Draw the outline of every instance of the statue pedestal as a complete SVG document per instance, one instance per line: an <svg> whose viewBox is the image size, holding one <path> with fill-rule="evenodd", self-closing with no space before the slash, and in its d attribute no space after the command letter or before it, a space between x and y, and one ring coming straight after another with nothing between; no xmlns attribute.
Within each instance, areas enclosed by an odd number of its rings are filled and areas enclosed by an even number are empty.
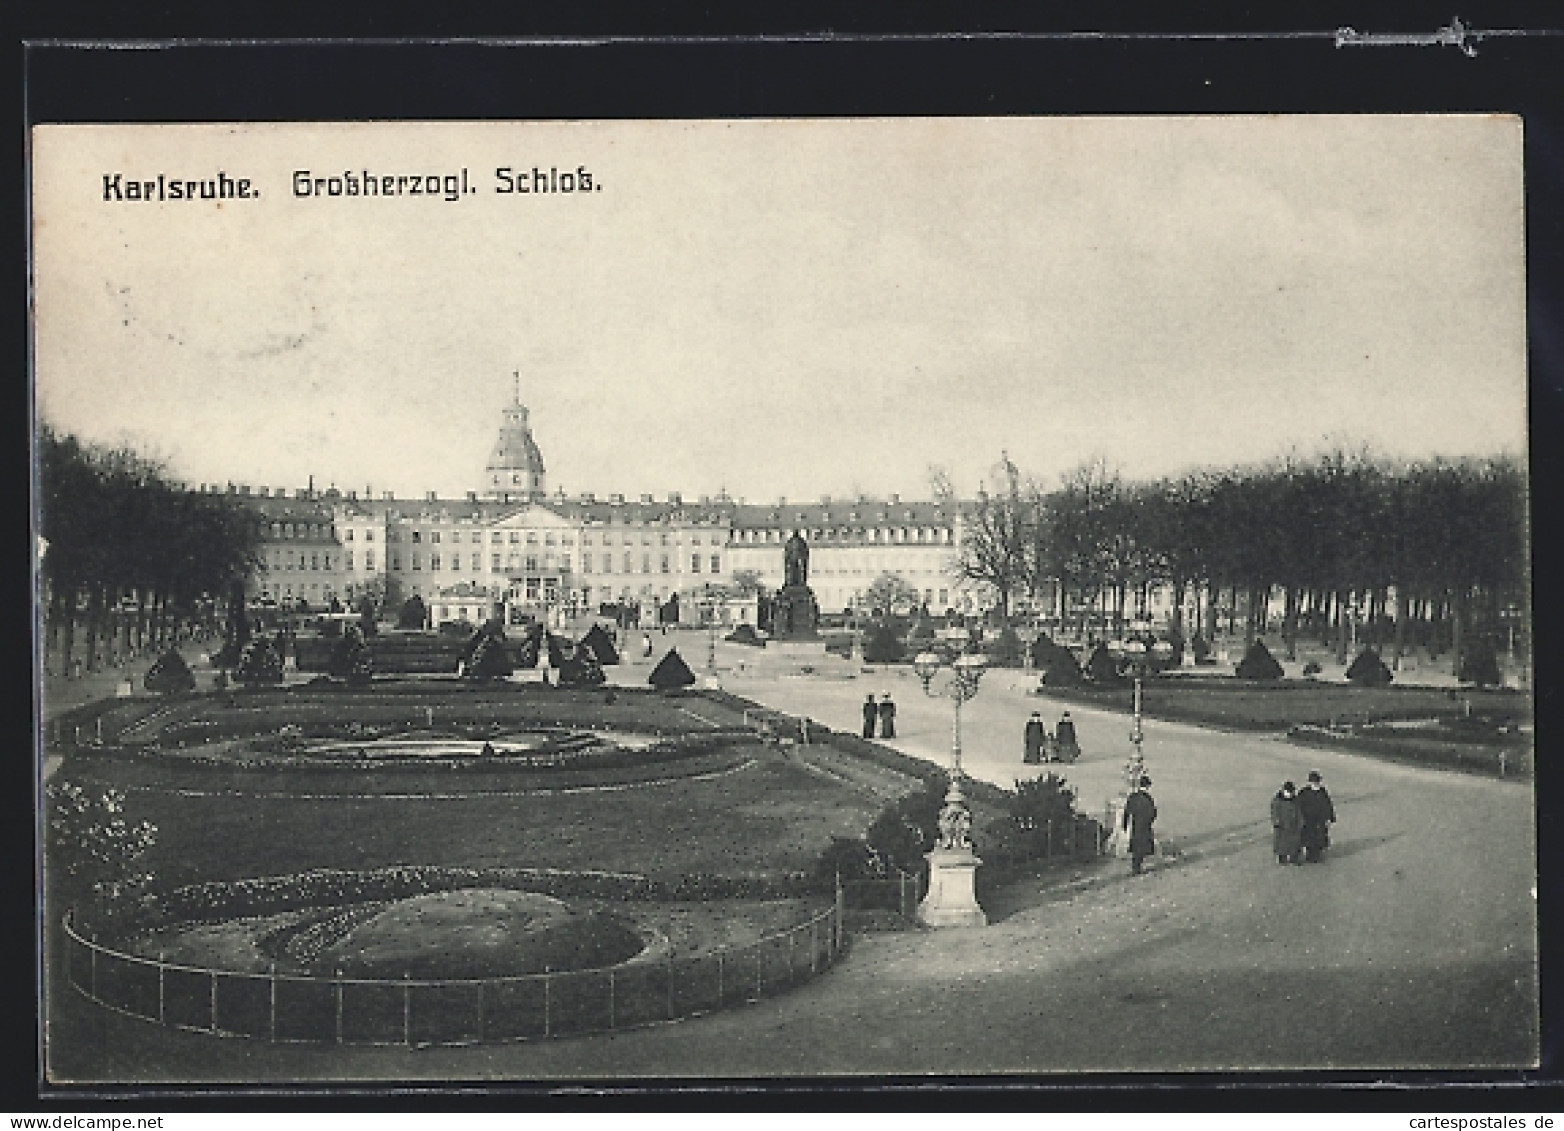
<svg viewBox="0 0 1564 1131"><path fill-rule="evenodd" d="M775 640L809 640L818 639L818 607L815 596L807 585L787 585L774 598L772 614L772 635Z"/></svg>
<svg viewBox="0 0 1564 1131"><path fill-rule="evenodd" d="M975 871L982 861L969 849L936 849L926 854L930 869L929 890L917 909L917 920L924 925L931 927L983 927L988 923L986 914L975 898Z"/></svg>

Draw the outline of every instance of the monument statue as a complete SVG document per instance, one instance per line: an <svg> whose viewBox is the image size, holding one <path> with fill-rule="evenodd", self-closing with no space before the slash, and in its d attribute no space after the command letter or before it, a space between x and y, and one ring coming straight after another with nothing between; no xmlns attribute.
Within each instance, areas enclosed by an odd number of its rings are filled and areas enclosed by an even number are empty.
<svg viewBox="0 0 1564 1131"><path fill-rule="evenodd" d="M795 531L784 547L784 567L785 587L806 587L807 583L809 550L807 544L801 534Z"/></svg>
<svg viewBox="0 0 1564 1131"><path fill-rule="evenodd" d="M818 606L815 598L807 583L809 549L801 533L795 532L783 546L784 586L771 601L772 636L778 639L817 640Z"/></svg>

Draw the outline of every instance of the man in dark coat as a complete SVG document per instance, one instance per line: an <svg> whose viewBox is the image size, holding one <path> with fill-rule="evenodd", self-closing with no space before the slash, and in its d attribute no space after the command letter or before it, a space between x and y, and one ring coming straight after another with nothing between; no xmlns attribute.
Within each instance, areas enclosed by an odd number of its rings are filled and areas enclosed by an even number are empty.
<svg viewBox="0 0 1564 1131"><path fill-rule="evenodd" d="M889 693L884 693L878 707L878 715L880 727L880 738L885 739L895 738L895 723L896 707Z"/></svg>
<svg viewBox="0 0 1564 1131"><path fill-rule="evenodd" d="M866 739L874 738L875 728L878 713L875 699L872 693L867 696L862 708L862 737Z"/></svg>
<svg viewBox="0 0 1564 1131"><path fill-rule="evenodd" d="M1055 737L1055 745L1058 752L1059 760L1069 763L1076 761L1080 752L1074 722L1067 710L1062 716L1056 728Z"/></svg>
<svg viewBox="0 0 1564 1131"><path fill-rule="evenodd" d="M1144 859L1156 852L1153 831L1153 824L1157 815L1156 805L1149 792L1151 778L1143 776L1126 800L1122 820L1122 828L1128 832L1128 847L1132 864L1132 874L1142 874Z"/></svg>
<svg viewBox="0 0 1564 1131"><path fill-rule="evenodd" d="M1044 749L1047 739L1046 729L1039 712L1034 711L1025 725L1024 732L1024 763L1030 764L1041 763L1044 759Z"/></svg>
<svg viewBox="0 0 1564 1131"><path fill-rule="evenodd" d="M1302 824L1295 784L1287 780L1273 797L1270 806L1270 813L1273 830L1273 850L1280 864L1302 864L1301 841Z"/></svg>
<svg viewBox="0 0 1564 1131"><path fill-rule="evenodd" d="M1304 861L1310 863L1320 862L1329 843L1329 825L1337 819L1330 795L1323 785L1321 774L1317 771L1310 771L1305 788L1298 793L1298 804L1301 820L1301 850Z"/></svg>

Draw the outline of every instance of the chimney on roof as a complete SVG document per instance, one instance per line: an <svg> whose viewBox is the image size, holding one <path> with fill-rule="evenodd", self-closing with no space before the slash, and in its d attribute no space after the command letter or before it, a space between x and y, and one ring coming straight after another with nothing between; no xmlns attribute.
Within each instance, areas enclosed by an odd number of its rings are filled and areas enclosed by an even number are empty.
<svg viewBox="0 0 1564 1131"><path fill-rule="evenodd" d="M641 504L651 504L653 501L653 495L648 493L643 493L640 497Z"/></svg>
<svg viewBox="0 0 1564 1131"><path fill-rule="evenodd" d="M580 497L583 502L591 503L595 501L595 494L592 492L583 492Z"/></svg>
<svg viewBox="0 0 1564 1131"><path fill-rule="evenodd" d="M622 505L625 501L625 496L621 493L614 493L610 495L610 503L616 505Z"/></svg>
<svg viewBox="0 0 1564 1131"><path fill-rule="evenodd" d="M777 503L778 506L783 506L787 505L787 498L784 496L778 498Z"/></svg>
<svg viewBox="0 0 1564 1131"><path fill-rule="evenodd" d="M466 492L466 500L472 502L477 502L478 494L476 491L470 491Z"/></svg>
<svg viewBox="0 0 1564 1131"><path fill-rule="evenodd" d="M357 497L357 493L356 490L349 490L346 497L350 500L356 501Z"/></svg>
<svg viewBox="0 0 1564 1131"><path fill-rule="evenodd" d="M297 488L295 492L295 499L304 499L310 497L310 490L307 486L303 488Z"/></svg>
<svg viewBox="0 0 1564 1131"><path fill-rule="evenodd" d="M682 494L678 492L673 492L668 495L668 503L675 505L682 505Z"/></svg>
<svg viewBox="0 0 1564 1131"><path fill-rule="evenodd" d="M242 496L249 496L250 492L250 488L249 485L240 485L238 488L238 493Z"/></svg>
<svg viewBox="0 0 1564 1131"><path fill-rule="evenodd" d="M901 499L899 494L894 494L894 493L890 495L890 500L889 500L892 504L896 504L900 503Z"/></svg>
<svg viewBox="0 0 1564 1131"><path fill-rule="evenodd" d="M701 506L709 506L711 503L711 497L707 495L700 495L699 500Z"/></svg>
<svg viewBox="0 0 1564 1131"><path fill-rule="evenodd" d="M821 505L830 505L832 502L832 496L828 495L822 495L819 500Z"/></svg>
<svg viewBox="0 0 1564 1131"><path fill-rule="evenodd" d="M259 486L257 489L257 496L264 498L269 496L269 487L265 486Z"/></svg>
<svg viewBox="0 0 1564 1131"><path fill-rule="evenodd" d="M437 492L433 491L427 491L425 496L426 502L436 502L438 499Z"/></svg>
<svg viewBox="0 0 1564 1131"><path fill-rule="evenodd" d="M383 501L394 501L395 497L393 492L388 490L383 492L382 497Z"/></svg>

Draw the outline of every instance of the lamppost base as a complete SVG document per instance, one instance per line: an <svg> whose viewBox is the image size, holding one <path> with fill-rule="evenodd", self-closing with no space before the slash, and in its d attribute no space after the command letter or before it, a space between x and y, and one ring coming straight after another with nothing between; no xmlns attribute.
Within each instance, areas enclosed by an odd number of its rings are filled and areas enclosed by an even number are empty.
<svg viewBox="0 0 1564 1131"><path fill-rule="evenodd" d="M930 927L982 927L988 925L988 918L975 897L975 871L982 862L970 849L937 849L925 854L929 864L929 890L917 909L917 922Z"/></svg>

